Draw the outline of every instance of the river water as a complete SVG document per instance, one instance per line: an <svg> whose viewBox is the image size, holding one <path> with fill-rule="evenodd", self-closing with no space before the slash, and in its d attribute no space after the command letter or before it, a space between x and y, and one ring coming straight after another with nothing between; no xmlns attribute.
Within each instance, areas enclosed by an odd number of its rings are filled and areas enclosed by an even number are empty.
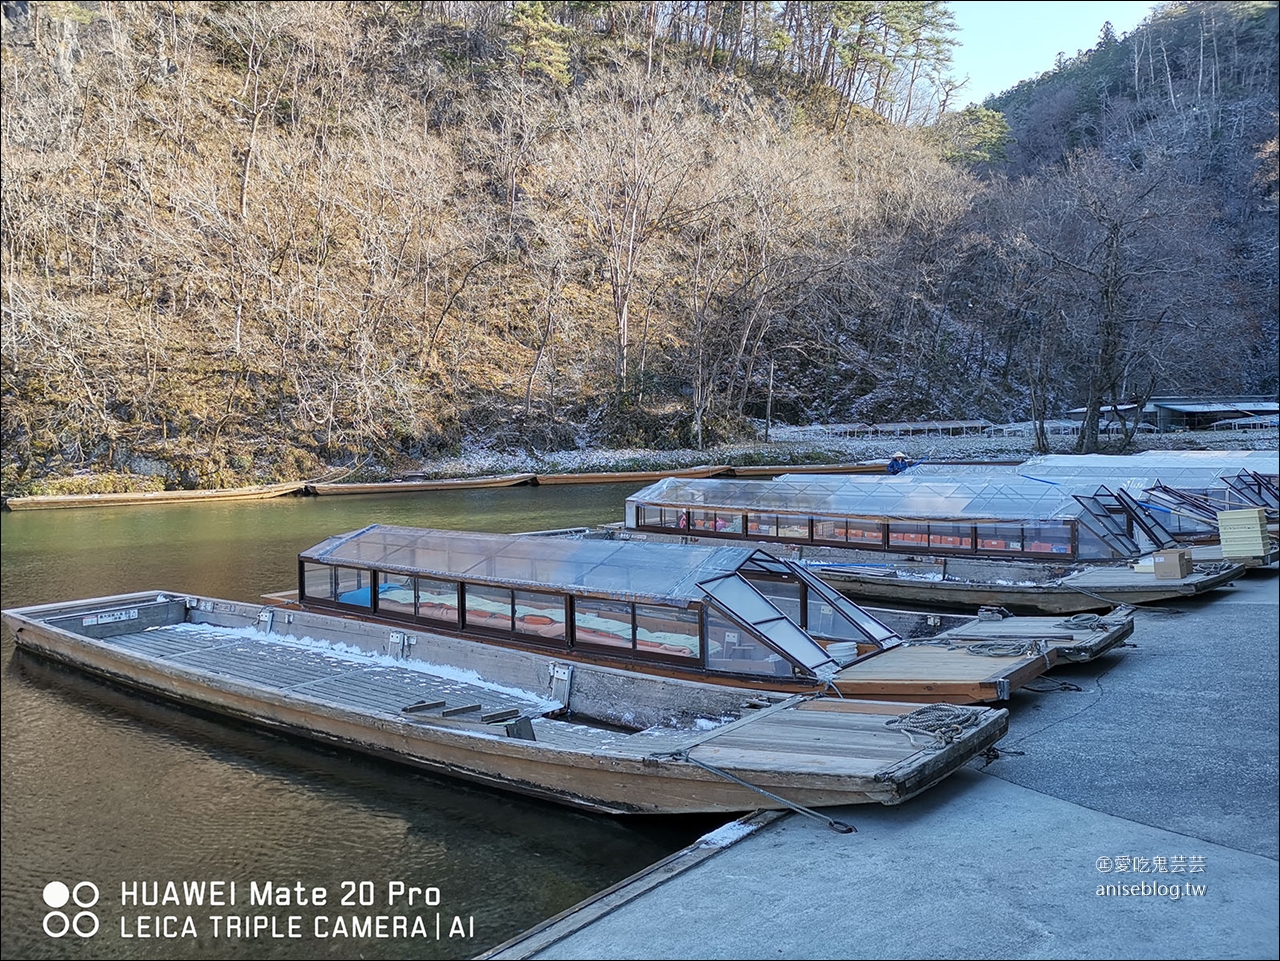
<svg viewBox="0 0 1280 961"><path fill-rule="evenodd" d="M463 958L473 956L665 856L725 820L698 818L617 819L586 814L425 774L154 701L18 651L7 627L3 635L0 856L1 952L7 958ZM5 608L152 588L255 601L263 593L294 588L297 552L331 535L376 523L507 532L619 521L631 484L510 488L397 495L291 498L245 503L18 512L0 518L0 591ZM235 905L191 905L200 882L220 882L224 902L236 883ZM272 885L272 905L249 906L251 885L261 894ZM179 903L163 899L172 880ZM408 888L425 891L409 908Z"/></svg>

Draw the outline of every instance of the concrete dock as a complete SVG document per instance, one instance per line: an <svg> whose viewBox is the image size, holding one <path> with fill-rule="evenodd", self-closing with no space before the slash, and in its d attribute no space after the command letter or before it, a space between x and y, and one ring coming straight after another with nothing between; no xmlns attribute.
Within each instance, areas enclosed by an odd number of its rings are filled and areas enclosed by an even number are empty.
<svg viewBox="0 0 1280 961"><path fill-rule="evenodd" d="M1090 664L1057 669L1011 702L1011 727L994 762L979 762L902 807L858 806L826 812L858 828L844 837L798 814L760 818L754 828L726 828L484 956L499 958L1277 958L1280 931L1277 659L1280 642L1280 576L1264 568L1211 595L1142 610L1130 644Z"/></svg>

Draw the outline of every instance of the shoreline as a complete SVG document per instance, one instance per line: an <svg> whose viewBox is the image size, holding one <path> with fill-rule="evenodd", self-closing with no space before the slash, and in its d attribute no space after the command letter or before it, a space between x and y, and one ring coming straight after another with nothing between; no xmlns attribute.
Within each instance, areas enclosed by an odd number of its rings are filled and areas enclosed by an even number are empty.
<svg viewBox="0 0 1280 961"><path fill-rule="evenodd" d="M344 480L354 487L377 484L384 490L424 490L439 482L476 482L476 486L494 486L494 479L520 478L517 482L538 483L539 474L554 477L585 475L579 483L600 483L634 479L635 475L682 471L732 472L733 468L752 468L759 474L825 466L871 465L887 461L897 451L905 452L912 462L943 461L1018 461L1037 456L1031 436L994 437L913 435L897 437L855 438L846 436L723 445L700 450L593 449L546 452L528 451L494 451L478 446L460 455L423 459L415 467L400 472L348 469ZM63 508L188 501L215 500L311 493L314 485L330 488L342 485L317 479L271 484L253 484L242 487L162 491L153 490L4 496L4 509ZM1280 446L1280 430L1269 428L1249 431L1188 432L1140 435L1123 453L1134 454L1151 450L1273 450ZM1062 436L1063 443L1051 445L1053 454L1072 454L1073 440ZM1117 447L1099 453L1122 453Z"/></svg>

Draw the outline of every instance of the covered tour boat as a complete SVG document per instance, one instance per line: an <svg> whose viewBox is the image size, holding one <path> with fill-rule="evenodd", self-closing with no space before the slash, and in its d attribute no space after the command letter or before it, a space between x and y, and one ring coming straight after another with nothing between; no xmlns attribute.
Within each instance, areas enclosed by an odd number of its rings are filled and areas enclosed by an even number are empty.
<svg viewBox="0 0 1280 961"><path fill-rule="evenodd" d="M973 703L1000 700L1064 660L1087 661L1119 645L1133 630L1132 617L1124 614L1072 623L1052 618L977 618L891 612L870 614L795 562L752 546L651 544L632 540L492 534L375 525L331 538L299 554L298 591L268 596L279 602L464 637L487 644L545 652L579 661L664 676L790 692L834 690L844 696Z"/></svg>

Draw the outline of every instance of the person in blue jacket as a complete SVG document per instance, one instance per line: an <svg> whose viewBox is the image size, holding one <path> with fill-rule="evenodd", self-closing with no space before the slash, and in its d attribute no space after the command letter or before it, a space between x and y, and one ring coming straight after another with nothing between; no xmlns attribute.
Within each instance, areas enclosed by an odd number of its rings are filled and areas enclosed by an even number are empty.
<svg viewBox="0 0 1280 961"><path fill-rule="evenodd" d="M890 474L896 474L900 473L909 467L910 463L905 452L899 451L893 454L887 466L887 472Z"/></svg>

